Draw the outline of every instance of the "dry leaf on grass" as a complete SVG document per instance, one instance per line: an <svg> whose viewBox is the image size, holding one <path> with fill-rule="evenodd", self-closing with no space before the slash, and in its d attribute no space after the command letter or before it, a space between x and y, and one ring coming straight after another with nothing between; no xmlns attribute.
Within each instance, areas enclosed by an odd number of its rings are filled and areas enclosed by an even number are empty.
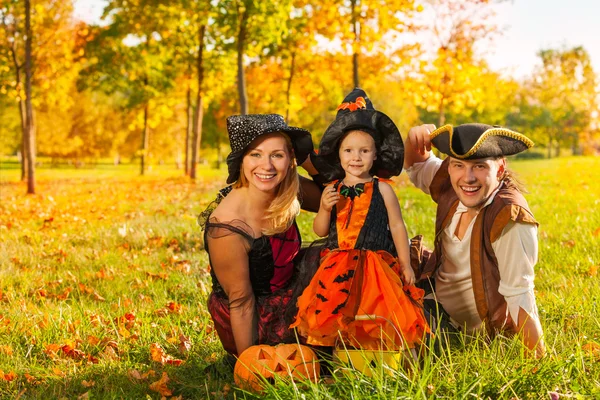
<svg viewBox="0 0 600 400"><path fill-rule="evenodd" d="M163 396L170 396L172 395L172 391L167 387L167 384L170 380L166 372L163 372L161 379L157 381L150 384L149 388L153 391L160 393Z"/></svg>
<svg viewBox="0 0 600 400"><path fill-rule="evenodd" d="M0 372L0 378L5 381L13 381L17 376L15 372L13 371L11 371L7 373L4 373L1 369Z"/></svg>
<svg viewBox="0 0 600 400"><path fill-rule="evenodd" d="M182 333L179 337L179 346L178 346L180 353L187 355L191 349L192 345L190 339L184 335Z"/></svg>
<svg viewBox="0 0 600 400"><path fill-rule="evenodd" d="M165 364L175 365L178 366L184 363L184 360L175 359L164 351L160 345L156 343L152 343L150 346L151 359L164 365Z"/></svg>

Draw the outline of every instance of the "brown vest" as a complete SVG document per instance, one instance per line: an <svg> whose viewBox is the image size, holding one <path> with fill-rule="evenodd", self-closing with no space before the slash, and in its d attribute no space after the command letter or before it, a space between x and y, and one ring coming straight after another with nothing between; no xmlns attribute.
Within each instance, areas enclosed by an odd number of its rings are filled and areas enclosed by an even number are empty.
<svg viewBox="0 0 600 400"><path fill-rule="evenodd" d="M491 204L482 209L476 218L472 231L470 248L471 274L475 299L478 312L488 333L493 337L497 331L502 330L514 333L516 328L509 315L507 320L507 305L505 299L498 291L500 280L497 260L491 244L496 241L509 221L538 225L531 212L525 199L517 189L508 186L503 182L501 187ZM459 199L451 185L448 172L448 157L442 164L429 187L432 198L438 205L436 219L435 249L422 271L420 278L431 277L439 266L442 254L442 232L450 223L459 203Z"/></svg>

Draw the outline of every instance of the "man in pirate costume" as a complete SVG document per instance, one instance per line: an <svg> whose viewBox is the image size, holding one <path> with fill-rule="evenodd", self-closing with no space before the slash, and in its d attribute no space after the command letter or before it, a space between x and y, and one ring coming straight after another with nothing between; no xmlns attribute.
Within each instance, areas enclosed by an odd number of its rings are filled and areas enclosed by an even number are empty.
<svg viewBox="0 0 600 400"><path fill-rule="evenodd" d="M434 290L433 299L429 303L435 316L436 309L449 318L452 324L469 333L484 331L492 337L497 333L519 334L527 348L540 358L545 350L533 288L534 268L537 261L537 224L520 189L520 184L511 176L505 157L519 153L533 146L533 142L525 136L505 128L480 124L465 124L456 127L446 125L438 129L433 125L424 125L410 129L405 147L404 165L413 184L432 197L437 204L434 250L429 256L417 260L417 279L429 283ZM432 145L448 157L442 161L430 152Z"/></svg>

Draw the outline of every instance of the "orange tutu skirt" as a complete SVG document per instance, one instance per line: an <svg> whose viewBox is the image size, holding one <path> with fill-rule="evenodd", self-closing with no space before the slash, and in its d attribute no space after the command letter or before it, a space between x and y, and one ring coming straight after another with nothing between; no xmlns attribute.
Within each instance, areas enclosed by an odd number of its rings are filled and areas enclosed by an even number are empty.
<svg viewBox="0 0 600 400"><path fill-rule="evenodd" d="M423 291L413 286L404 286L399 276L399 263L389 252L354 249L350 250L324 250L321 256L321 265L309 285L298 299L298 313L291 327L296 328L301 336L306 337L308 345L333 346L341 340L348 346L366 349L398 349L407 346L412 347L421 341L425 333L430 331L422 310ZM356 320L356 315L378 316L383 318ZM396 329L401 333L403 337L398 336Z"/></svg>

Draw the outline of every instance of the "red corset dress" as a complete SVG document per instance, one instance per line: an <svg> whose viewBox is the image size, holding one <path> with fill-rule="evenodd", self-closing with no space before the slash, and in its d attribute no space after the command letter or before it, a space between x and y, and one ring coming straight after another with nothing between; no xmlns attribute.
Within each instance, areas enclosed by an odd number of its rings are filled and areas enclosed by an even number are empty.
<svg viewBox="0 0 600 400"><path fill-rule="evenodd" d="M216 204L231 191L231 186L221 190L215 202L200 216L199 221L204 228L204 243L210 259L210 251L232 251L232 249L209 249L210 239L231 235L239 235L246 244L246 254L248 258L249 276L256 301L256 307L258 322L258 344L276 344L286 342L294 342L296 338L292 330L288 328L289 322L284 321L284 315L292 294L289 288L294 272L293 261L300 249L301 243L300 233L295 222L283 233L271 236L261 236L254 239L252 229L241 220L227 221L219 221L210 215ZM225 350L232 354L236 354L236 347L230 323L230 307L233 307L211 268L212 290L208 300L208 308L214 323L216 330ZM252 323L247 323L247 329L251 329Z"/></svg>
<svg viewBox="0 0 600 400"><path fill-rule="evenodd" d="M298 314L292 327L296 327L301 335L306 337L309 344L325 346L333 346L340 337L346 345L366 349L397 349L402 347L402 338L398 337L392 323L400 330L409 348L421 340L425 332L430 332L421 307L423 291L413 286L403 286L399 273L400 268L388 223L388 217L383 198L379 190L378 182L376 178L371 182L348 187L337 182L335 186L343 197L332 210L330 228L326 247L321 253L320 265L310 284L298 299ZM390 323L382 319L355 320L355 315L375 315L386 318Z"/></svg>

